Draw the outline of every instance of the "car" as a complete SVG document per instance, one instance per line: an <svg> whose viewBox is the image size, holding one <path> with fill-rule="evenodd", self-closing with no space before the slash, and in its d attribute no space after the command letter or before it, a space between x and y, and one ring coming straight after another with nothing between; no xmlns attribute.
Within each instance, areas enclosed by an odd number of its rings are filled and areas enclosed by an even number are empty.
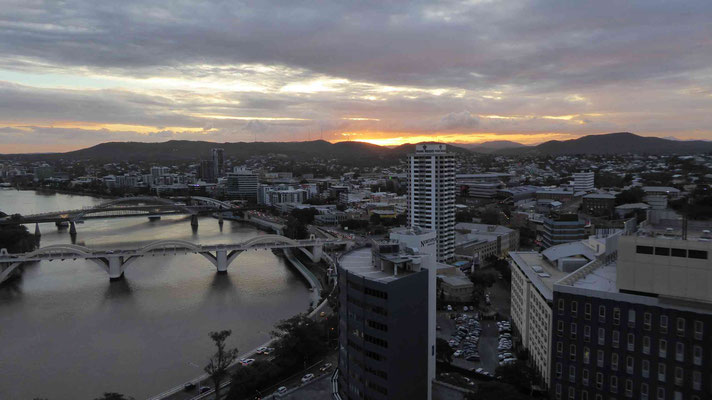
<svg viewBox="0 0 712 400"><path fill-rule="evenodd" d="M200 395L201 394L209 392L213 389L207 386L201 386L199 390Z"/></svg>
<svg viewBox="0 0 712 400"><path fill-rule="evenodd" d="M314 374L310 373L305 375L301 378L301 381L302 383L306 383L314 379Z"/></svg>
<svg viewBox="0 0 712 400"><path fill-rule="evenodd" d="M244 359L240 359L240 363L244 366L247 366L253 363L254 363L255 360L251 358L242 358Z"/></svg>
<svg viewBox="0 0 712 400"><path fill-rule="evenodd" d="M259 354L263 354L267 349L267 347L263 347L265 346L261 347L260 347L256 349L256 353Z"/></svg>
<svg viewBox="0 0 712 400"><path fill-rule="evenodd" d="M332 367L332 364L330 363L325 363L320 369L321 372L325 372L326 371Z"/></svg>
<svg viewBox="0 0 712 400"><path fill-rule="evenodd" d="M268 355L275 350L273 349L275 348L267 347L265 351L263 353L264 355Z"/></svg>
<svg viewBox="0 0 712 400"><path fill-rule="evenodd" d="M464 312L468 311L468 307L467 306L463 306L463 311L466 311Z"/></svg>
<svg viewBox="0 0 712 400"><path fill-rule="evenodd" d="M451 305L447 305L446 309L448 310L446 311L453 311L453 309Z"/></svg>
<svg viewBox="0 0 712 400"><path fill-rule="evenodd" d="M196 386L197 385L193 382L188 382L184 384L184 389L185 391L189 391L195 388Z"/></svg>
<svg viewBox="0 0 712 400"><path fill-rule="evenodd" d="M286 394L286 392L289 390L284 386L280 386L275 392L275 394L280 396Z"/></svg>
<svg viewBox="0 0 712 400"><path fill-rule="evenodd" d="M462 351L460 350L456 350L453 354L454 357L460 357L462 355Z"/></svg>

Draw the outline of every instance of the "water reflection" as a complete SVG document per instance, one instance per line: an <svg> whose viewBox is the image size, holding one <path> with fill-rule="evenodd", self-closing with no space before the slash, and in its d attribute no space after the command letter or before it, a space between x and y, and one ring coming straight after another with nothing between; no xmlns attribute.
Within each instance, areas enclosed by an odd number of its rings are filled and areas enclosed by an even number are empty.
<svg viewBox="0 0 712 400"><path fill-rule="evenodd" d="M75 260L44 262L25 265L22 276L0 287L0 343L12 343L12 346L0 346L0 364L13 366L0 373L0 399L63 398L95 398L107 391L121 392L139 398L146 398L193 378L197 372L188 362L202 364L213 351L207 332L222 329L233 329L232 344L242 350L254 348L268 338L268 333L277 321L306 310L309 305L309 293L301 280L277 257L267 250L240 255L230 267L227 275L218 275L210 262L200 255L182 253L140 258L128 267L123 280L110 283L106 271L91 261ZM171 216L152 222L142 218L88 220L77 226L77 235L73 239L65 228L59 229L53 224L40 224L42 246L61 243L74 243L92 248L109 249L133 248L161 239L180 239L202 244L240 242L265 233L232 221L225 221L222 227L211 217L200 218L197 231L190 226L190 218ZM104 200L89 197L0 190L0 202L7 213L27 213L92 206Z"/></svg>

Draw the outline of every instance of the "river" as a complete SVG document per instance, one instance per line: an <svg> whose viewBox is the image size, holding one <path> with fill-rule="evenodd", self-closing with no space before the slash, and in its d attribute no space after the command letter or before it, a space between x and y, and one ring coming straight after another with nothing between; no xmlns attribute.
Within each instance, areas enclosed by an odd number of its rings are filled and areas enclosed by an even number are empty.
<svg viewBox="0 0 712 400"><path fill-rule="evenodd" d="M93 262L79 260L47 261L25 266L21 279L0 287L0 399L92 399L106 392L117 392L143 399L198 376L214 349L207 333L212 330L231 329L233 333L227 345L249 351L265 341L276 322L307 310L311 296L305 284L285 262L268 250L243 252L231 265L227 275L217 275L211 263L200 255L173 255L139 259L128 268L122 281L110 282L107 273ZM145 218L90 220L77 225L76 244L109 249L130 247L160 239L183 239L202 244L240 242L264 233L248 225L227 221L220 227L216 219L202 216L197 231L192 230L189 217L171 216L152 222ZM0 190L0 212L25 214L79 208L98 204L105 200L84 196L38 193L31 191ZM72 242L67 230L60 231L52 224L41 224L41 246Z"/></svg>

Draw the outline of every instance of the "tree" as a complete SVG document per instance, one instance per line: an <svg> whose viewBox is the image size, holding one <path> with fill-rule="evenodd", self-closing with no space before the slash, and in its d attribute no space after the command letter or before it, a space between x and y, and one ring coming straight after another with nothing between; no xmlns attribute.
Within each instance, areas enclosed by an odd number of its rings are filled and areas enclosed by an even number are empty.
<svg viewBox="0 0 712 400"><path fill-rule="evenodd" d="M5 248L11 253L20 253L33 251L36 248L37 244L35 236L31 234L25 226L17 224L0 226L0 249Z"/></svg>
<svg viewBox="0 0 712 400"><path fill-rule="evenodd" d="M476 285L480 285L486 287L490 287L496 282L498 273L496 271L489 269L483 270L476 270L470 274L470 280Z"/></svg>
<svg viewBox="0 0 712 400"><path fill-rule="evenodd" d="M112 392L105 392L102 397L96 398L93 400L134 400L134 398L132 397L126 397L123 395L118 393Z"/></svg>
<svg viewBox="0 0 712 400"><path fill-rule="evenodd" d="M496 225L499 223L499 210L494 207L486 207L481 213L481 223L485 224Z"/></svg>
<svg viewBox="0 0 712 400"><path fill-rule="evenodd" d="M452 358L454 351L446 340L441 338L436 338L436 357L440 360L448 363L452 363Z"/></svg>
<svg viewBox="0 0 712 400"><path fill-rule="evenodd" d="M531 386L537 376L531 367L521 360L514 363L497 367L495 371L495 375L501 377L501 382L509 384L515 387L523 394L529 394L531 391Z"/></svg>
<svg viewBox="0 0 712 400"><path fill-rule="evenodd" d="M308 232L305 224L296 217L290 216L287 221L284 231L284 235L292 239L306 239L308 236Z"/></svg>
<svg viewBox="0 0 712 400"><path fill-rule="evenodd" d="M238 357L238 348L226 349L225 346L225 341L231 334L231 330L223 330L218 332L210 332L209 335L213 341L217 349L215 354L210 359L204 370L210 376L213 381L215 389L215 398L220 399L219 392L221 383L223 382L228 373L227 369Z"/></svg>
<svg viewBox="0 0 712 400"><path fill-rule="evenodd" d="M618 205L625 204L638 203L642 202L644 195L645 197L645 192L639 187L635 187L623 191L616 196L615 200L615 204Z"/></svg>
<svg viewBox="0 0 712 400"><path fill-rule="evenodd" d="M317 356L321 355L326 349L323 343L324 331L322 327L303 313L278 323L271 335L278 339L275 344L275 356L285 369L290 369L296 367L303 367L315 360Z"/></svg>

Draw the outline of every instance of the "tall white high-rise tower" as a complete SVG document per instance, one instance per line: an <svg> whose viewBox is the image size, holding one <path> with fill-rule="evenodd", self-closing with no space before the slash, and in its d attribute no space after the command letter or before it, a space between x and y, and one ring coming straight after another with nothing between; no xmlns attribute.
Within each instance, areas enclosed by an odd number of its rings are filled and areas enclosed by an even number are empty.
<svg viewBox="0 0 712 400"><path fill-rule="evenodd" d="M455 159L453 154L447 152L446 144L418 144L415 153L410 156L409 181L409 205L408 209L409 226L435 230L437 237L437 261L442 262L453 259L455 246Z"/></svg>

